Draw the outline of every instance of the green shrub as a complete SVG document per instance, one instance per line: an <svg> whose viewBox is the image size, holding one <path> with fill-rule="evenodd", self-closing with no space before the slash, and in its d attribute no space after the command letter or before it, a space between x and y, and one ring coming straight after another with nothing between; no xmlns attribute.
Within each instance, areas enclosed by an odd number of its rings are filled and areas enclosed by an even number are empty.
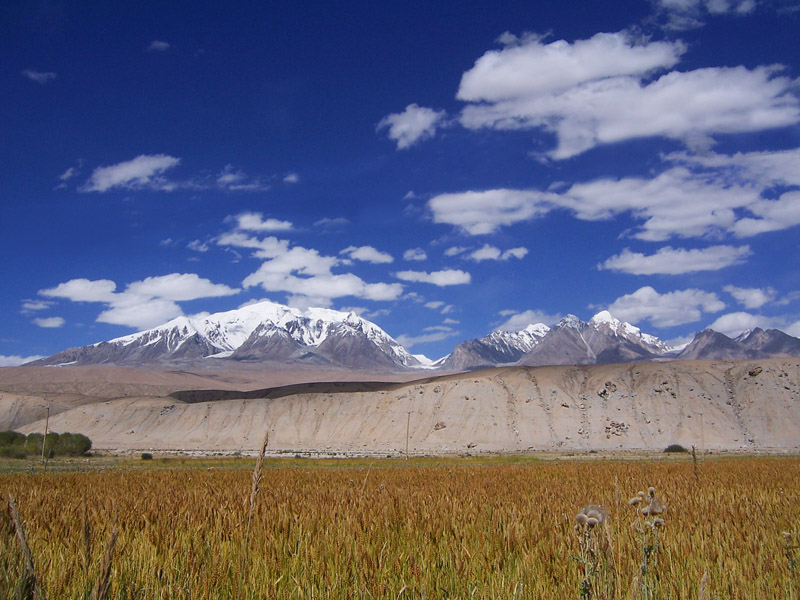
<svg viewBox="0 0 800 600"><path fill-rule="evenodd" d="M151 460L153 459L153 455L151 453L143 452L141 455L141 460Z"/></svg>
<svg viewBox="0 0 800 600"><path fill-rule="evenodd" d="M671 444L663 451L666 453L685 453L690 452L686 448L678 444Z"/></svg>
<svg viewBox="0 0 800 600"><path fill-rule="evenodd" d="M17 445L21 446L25 440L25 435L14 431L0 431L0 446L8 446Z"/></svg>
<svg viewBox="0 0 800 600"><path fill-rule="evenodd" d="M4 445L0 447L0 457L7 458L19 459L23 459L27 457L27 455L22 445Z"/></svg>
<svg viewBox="0 0 800 600"><path fill-rule="evenodd" d="M86 454L91 448L92 444L90 439L86 436L82 434L72 433L63 433L57 438L57 442L52 446L56 455L75 456L80 456ZM47 446L50 446L50 436L48 436Z"/></svg>

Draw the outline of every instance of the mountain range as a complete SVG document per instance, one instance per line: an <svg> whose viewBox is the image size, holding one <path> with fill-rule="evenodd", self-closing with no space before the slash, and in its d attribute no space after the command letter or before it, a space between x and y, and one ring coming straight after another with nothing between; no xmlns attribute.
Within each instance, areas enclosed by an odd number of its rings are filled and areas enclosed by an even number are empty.
<svg viewBox="0 0 800 600"><path fill-rule="evenodd" d="M466 341L456 346L451 354L435 362L421 355L413 355L378 326L354 313L318 308L298 309L264 301L226 312L190 317L182 316L152 329L88 346L72 348L29 364L54 366L102 364L137 366L177 366L198 361L213 361L219 365L231 362L321 366L369 371L405 371L419 369L434 369L451 372L504 365L542 366L552 365L602 364L662 360L734 360L800 356L800 340L775 329L747 331L734 339L709 329L699 332L691 343L683 347L673 347L632 325L616 319L607 311L600 311L587 322L569 314L552 327L536 322L517 332L495 331L482 338Z"/></svg>

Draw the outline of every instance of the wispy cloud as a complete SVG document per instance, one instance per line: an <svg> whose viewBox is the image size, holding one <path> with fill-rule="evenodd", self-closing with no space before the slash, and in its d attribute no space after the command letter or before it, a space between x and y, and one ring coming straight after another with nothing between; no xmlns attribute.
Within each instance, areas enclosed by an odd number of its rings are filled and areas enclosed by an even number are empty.
<svg viewBox="0 0 800 600"><path fill-rule="evenodd" d="M364 246L358 247L354 246L350 246L339 252L343 254L347 256L351 259L376 264L388 264L394 262L394 258L388 253L382 252L371 246Z"/></svg>
<svg viewBox="0 0 800 600"><path fill-rule="evenodd" d="M8 367L19 366L40 359L45 358L45 356L39 355L26 356L12 355L0 355L0 367Z"/></svg>
<svg viewBox="0 0 800 600"><path fill-rule="evenodd" d="M772 302L777 297L777 292L773 287L761 288L744 288L731 285L726 285L723 289L725 292L730 294L741 304L746 308L751 309L757 309L768 303Z"/></svg>
<svg viewBox="0 0 800 600"><path fill-rule="evenodd" d="M105 192L114 188L131 189L152 189L166 191L174 190L177 186L163 177L163 173L177 166L180 162L179 158L163 154L155 155L140 155L131 160L118 163L113 165L95 168L88 181L79 189L86 192Z"/></svg>
<svg viewBox="0 0 800 600"><path fill-rule="evenodd" d="M421 248L413 248L405 251L403 255L404 260L409 261L425 261L428 257L426 252Z"/></svg>
<svg viewBox="0 0 800 600"><path fill-rule="evenodd" d="M42 72L35 70L30 69L26 69L21 72L23 76L39 84L43 85L57 78L57 74L53 72Z"/></svg>
<svg viewBox="0 0 800 600"><path fill-rule="evenodd" d="M154 40L146 47L146 51L151 52L163 52L167 50L171 47L169 43L165 41L158 40Z"/></svg>
<svg viewBox="0 0 800 600"><path fill-rule="evenodd" d="M523 259L528 253L528 249L523 247L517 247L502 251L499 248L486 244L484 246L470 253L467 257L474 261L479 262L487 260L500 261L506 261L511 258Z"/></svg>

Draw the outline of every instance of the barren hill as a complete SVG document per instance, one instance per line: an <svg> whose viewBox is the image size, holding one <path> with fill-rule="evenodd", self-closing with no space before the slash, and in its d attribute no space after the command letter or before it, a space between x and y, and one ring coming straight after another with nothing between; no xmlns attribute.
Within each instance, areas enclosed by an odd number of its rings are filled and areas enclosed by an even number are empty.
<svg viewBox="0 0 800 600"><path fill-rule="evenodd" d="M513 367L487 370L407 382L333 382L236 392L228 385L200 391L198 387L112 399L94 399L50 417L51 430L83 432L92 439L96 448L119 450L253 451L269 428L272 452L403 454L407 440L411 453L514 452L533 450L569 450L662 449L671 443L721 450L800 451L800 359L770 359L738 362L698 361L555 367ZM18 428L25 433L43 430L42 420Z"/></svg>

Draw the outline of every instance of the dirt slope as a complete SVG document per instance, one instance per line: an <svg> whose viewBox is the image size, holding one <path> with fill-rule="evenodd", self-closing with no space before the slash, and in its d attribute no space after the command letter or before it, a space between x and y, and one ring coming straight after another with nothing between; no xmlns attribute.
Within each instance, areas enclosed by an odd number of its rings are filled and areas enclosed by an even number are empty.
<svg viewBox="0 0 800 600"><path fill-rule="evenodd" d="M743 362L670 362L570 367L504 368L434 378L407 383L318 385L254 393L214 395L138 396L92 402L51 416L51 430L83 432L92 439L96 448L122 450L160 449L214 451L254 451L268 427L272 451L301 452L404 453L407 429L411 453L512 452L531 450L586 450L645 449L660 450L672 443L708 449L800 451L800 359L775 359ZM25 433L42 430L42 420L18 428ZM225 399L196 401L216 397Z"/></svg>

